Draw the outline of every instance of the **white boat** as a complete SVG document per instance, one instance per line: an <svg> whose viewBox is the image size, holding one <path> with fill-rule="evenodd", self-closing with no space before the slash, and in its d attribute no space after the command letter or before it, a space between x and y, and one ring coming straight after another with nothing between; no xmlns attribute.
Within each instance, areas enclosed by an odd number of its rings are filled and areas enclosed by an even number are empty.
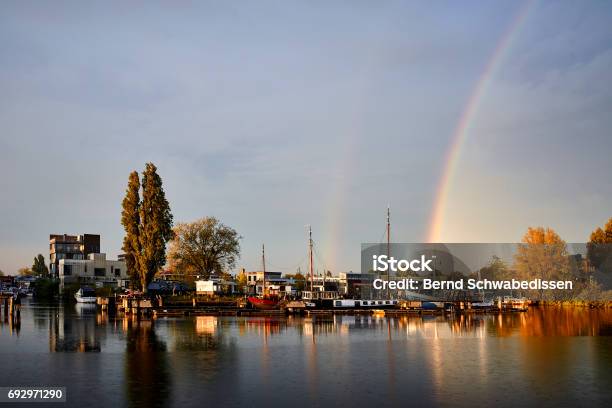
<svg viewBox="0 0 612 408"><path fill-rule="evenodd" d="M479 302L474 302L471 304L472 308L490 308L494 307L494 302L492 301L483 301Z"/></svg>
<svg viewBox="0 0 612 408"><path fill-rule="evenodd" d="M95 292L93 289L85 287L81 287L75 294L75 298L78 303L96 303L96 297Z"/></svg>
<svg viewBox="0 0 612 408"><path fill-rule="evenodd" d="M356 300L350 299L337 299L333 301L333 308L339 308L350 309L354 308L377 309L394 308L398 308L398 300L392 299L371 299L373 300L361 299Z"/></svg>

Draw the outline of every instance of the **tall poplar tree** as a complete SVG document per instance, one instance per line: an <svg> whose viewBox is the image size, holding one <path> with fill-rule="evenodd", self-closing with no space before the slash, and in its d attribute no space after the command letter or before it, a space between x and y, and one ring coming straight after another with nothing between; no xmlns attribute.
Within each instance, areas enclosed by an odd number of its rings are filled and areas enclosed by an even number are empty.
<svg viewBox="0 0 612 408"><path fill-rule="evenodd" d="M599 227L597 228L591 233L589 242L587 244L588 253L587 254L589 261L594 267L604 271L610 271L612 268L612 218L610 218L603 229Z"/></svg>
<svg viewBox="0 0 612 408"><path fill-rule="evenodd" d="M140 211L140 183L138 171L134 171L130 173L128 184L126 191L126 195L122 203L122 215L121 222L126 232L123 241L122 249L125 255L126 264L128 273L132 282L140 282L138 260L141 253L141 249L139 236L140 220L139 209Z"/></svg>
<svg viewBox="0 0 612 408"><path fill-rule="evenodd" d="M49 272L47 267L45 263L44 257L42 254L38 254L34 259L33 265L31 269L34 274L39 276L46 277L48 276Z"/></svg>
<svg viewBox="0 0 612 408"><path fill-rule="evenodd" d="M144 293L156 273L166 263L166 243L173 237L172 226L172 216L169 204L165 197L161 179L154 164L147 163L140 183L138 174L135 170L130 175L125 197L123 201L122 223L126 232L123 243L123 250L126 256L126 263L131 277L139 283Z"/></svg>
<svg viewBox="0 0 612 408"><path fill-rule="evenodd" d="M147 287L157 272L166 263L166 244L173 236L172 226L173 220L169 204L165 197L161 179L157 172L156 166L152 163L147 163L142 178L142 201L139 209L140 221L139 236L141 251L138 264L143 292L147 292Z"/></svg>

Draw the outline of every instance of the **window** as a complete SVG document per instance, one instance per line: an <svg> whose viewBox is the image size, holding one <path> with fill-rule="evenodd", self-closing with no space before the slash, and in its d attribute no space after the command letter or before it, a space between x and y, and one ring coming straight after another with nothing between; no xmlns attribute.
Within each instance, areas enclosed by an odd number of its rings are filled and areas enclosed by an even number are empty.
<svg viewBox="0 0 612 408"><path fill-rule="evenodd" d="M116 277L119 277L121 272L121 269L119 268L115 268L114 272Z"/></svg>
<svg viewBox="0 0 612 408"><path fill-rule="evenodd" d="M64 265L63 270L63 275L68 276L70 276L72 273L72 265Z"/></svg>
<svg viewBox="0 0 612 408"><path fill-rule="evenodd" d="M94 275L98 277L104 277L106 274L106 269L104 268L94 268Z"/></svg>

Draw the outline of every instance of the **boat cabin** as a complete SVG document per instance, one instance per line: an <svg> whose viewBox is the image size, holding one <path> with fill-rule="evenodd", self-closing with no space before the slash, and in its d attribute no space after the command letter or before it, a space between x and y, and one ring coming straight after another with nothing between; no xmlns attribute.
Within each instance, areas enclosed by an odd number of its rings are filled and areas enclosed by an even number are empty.
<svg viewBox="0 0 612 408"><path fill-rule="evenodd" d="M331 300L336 299L340 296L337 291L302 291L302 300Z"/></svg>

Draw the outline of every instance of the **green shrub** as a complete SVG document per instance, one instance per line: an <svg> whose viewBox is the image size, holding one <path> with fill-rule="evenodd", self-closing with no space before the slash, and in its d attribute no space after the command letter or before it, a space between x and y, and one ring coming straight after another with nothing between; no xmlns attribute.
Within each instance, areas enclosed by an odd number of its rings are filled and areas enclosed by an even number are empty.
<svg viewBox="0 0 612 408"><path fill-rule="evenodd" d="M48 300L52 299L59 294L59 281L57 280L46 278L41 278L32 283L34 293L36 298Z"/></svg>

